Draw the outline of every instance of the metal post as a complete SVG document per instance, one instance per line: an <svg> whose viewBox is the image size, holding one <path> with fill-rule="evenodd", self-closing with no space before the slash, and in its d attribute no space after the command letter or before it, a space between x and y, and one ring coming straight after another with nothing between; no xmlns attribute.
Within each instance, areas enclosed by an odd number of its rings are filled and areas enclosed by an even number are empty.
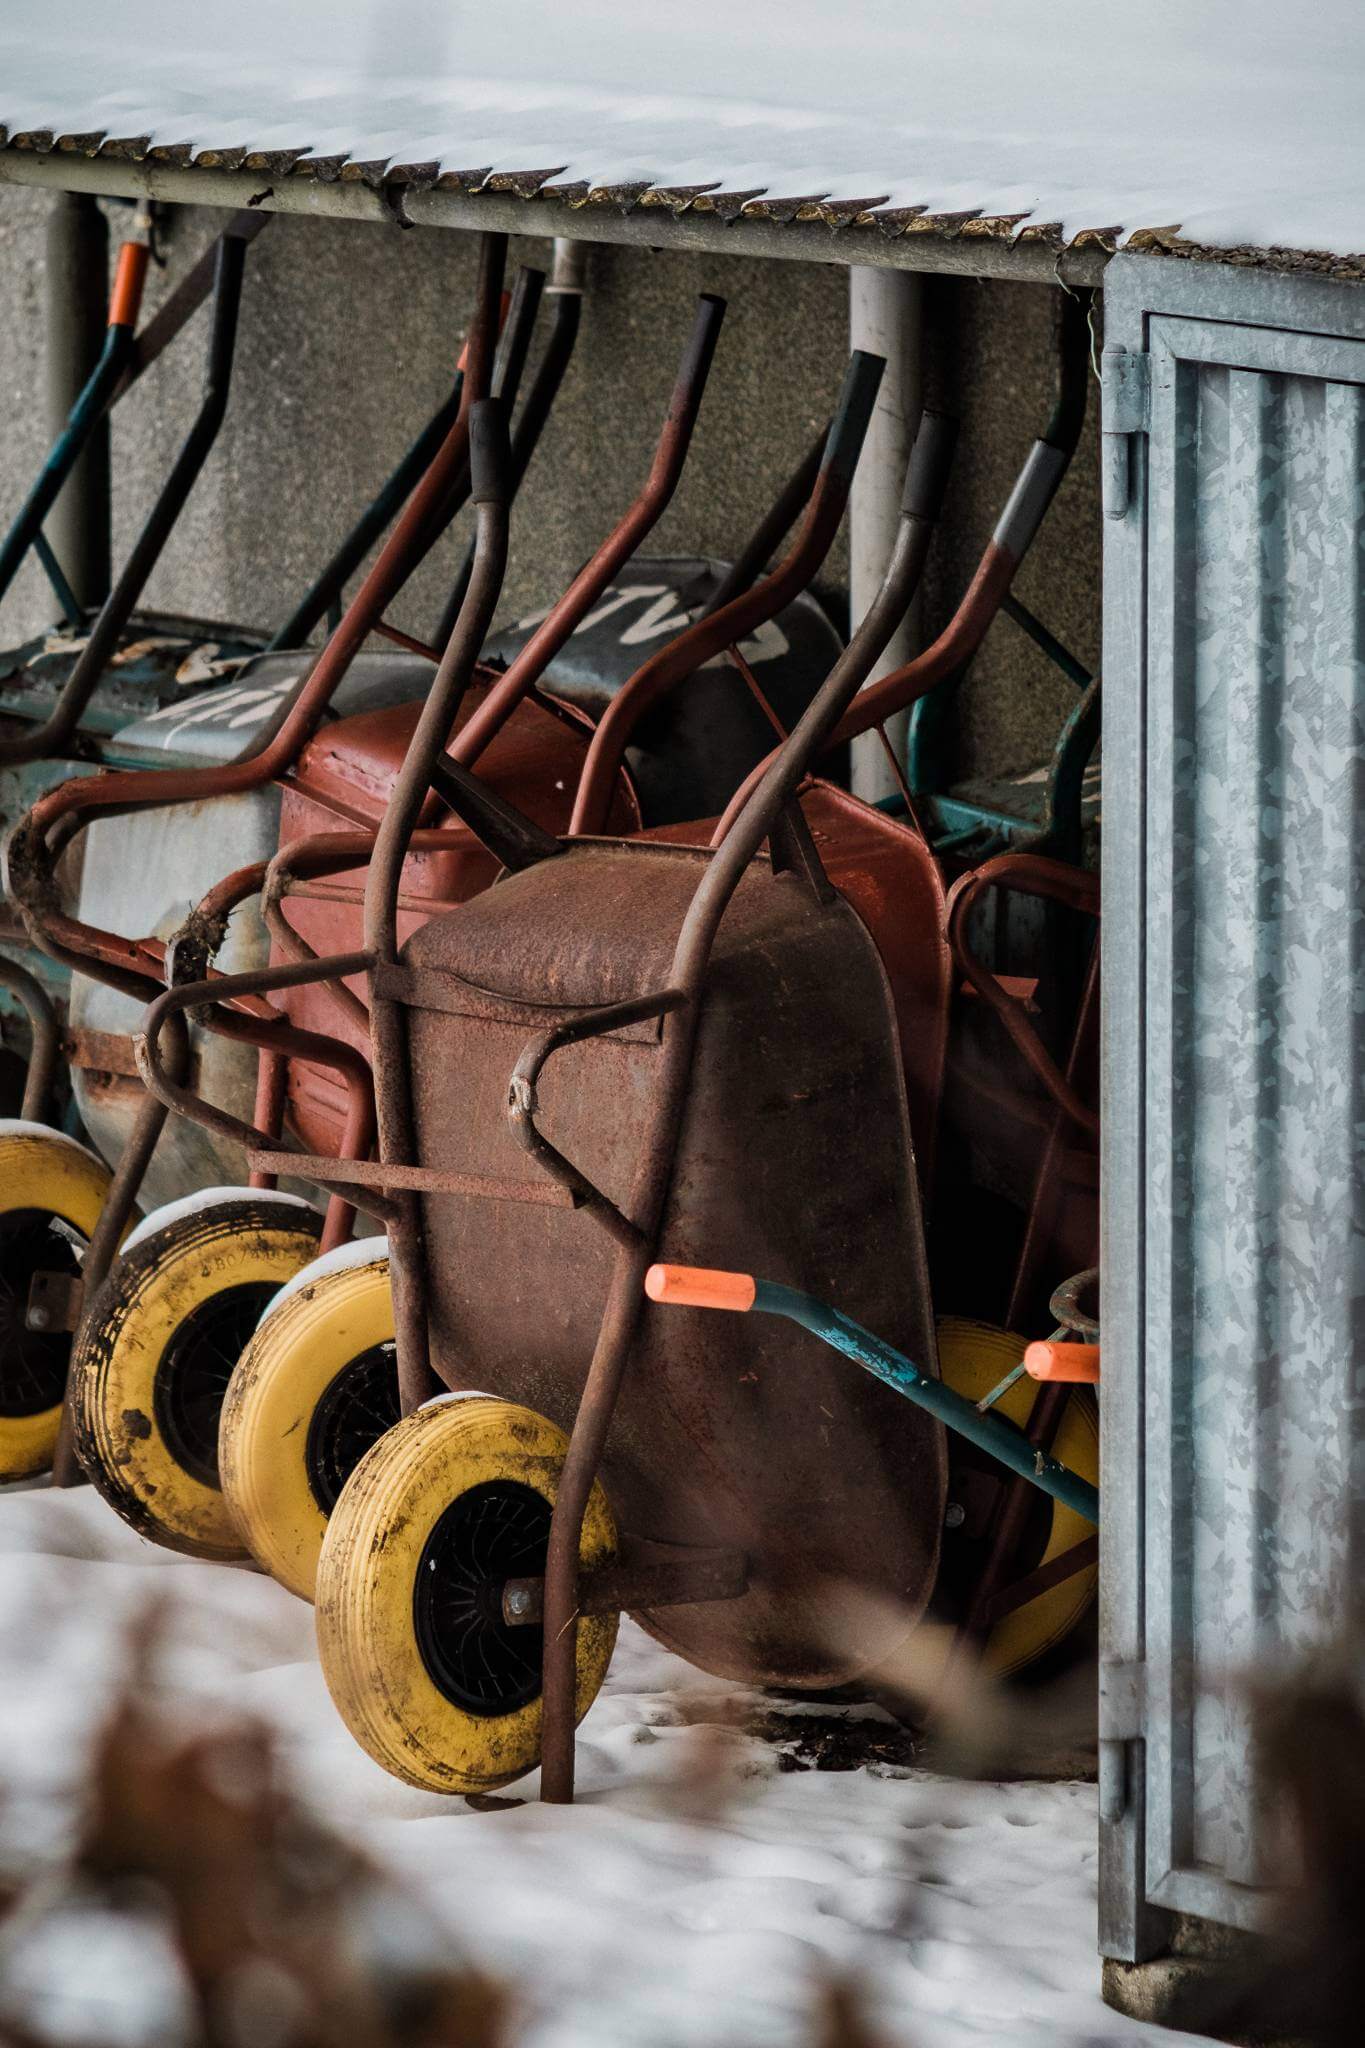
<svg viewBox="0 0 1365 2048"><path fill-rule="evenodd" d="M46 387L49 430L55 438L98 357L105 335L108 289L108 226L98 201L88 194L61 192L54 197L46 226ZM101 421L47 518L45 533L80 605L97 607L108 593L111 578L109 433L107 421Z"/></svg>
<svg viewBox="0 0 1365 2048"><path fill-rule="evenodd" d="M855 628L878 592L897 533L904 477L922 408L922 281L916 273L856 267L850 271L850 345L885 357L886 369L852 490L850 505L850 578L851 624ZM852 744L852 788L871 803L894 792L897 786L876 734L870 732ZM868 677L869 684L907 661L919 650L918 606L913 604ZM888 723L888 738L903 759L908 714L901 714Z"/></svg>

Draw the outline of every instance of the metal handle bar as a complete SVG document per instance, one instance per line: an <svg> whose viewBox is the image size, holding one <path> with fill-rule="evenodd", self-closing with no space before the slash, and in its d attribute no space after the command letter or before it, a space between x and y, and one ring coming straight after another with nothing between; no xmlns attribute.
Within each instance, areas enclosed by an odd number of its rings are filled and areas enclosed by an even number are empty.
<svg viewBox="0 0 1365 2048"><path fill-rule="evenodd" d="M863 680L902 614L923 563L927 539L942 501L956 437L956 423L939 414L924 414L908 466L897 540L878 595L859 629L776 759L762 786L726 845L711 859L685 916L676 946L670 986L663 992L581 1015L527 1042L509 1085L509 1118L516 1138L555 1178L593 1198L603 1221L618 1239L641 1235L536 1129L534 1081L548 1055L562 1045L643 1017L667 1015L689 1003L699 989L715 932L733 891L765 837L771 837L825 730ZM862 372L859 400L871 402L877 383ZM840 446L841 466L848 461L848 441Z"/></svg>
<svg viewBox="0 0 1365 2048"><path fill-rule="evenodd" d="M134 1043L139 1074L150 1093L165 1105L215 1135L243 1145L248 1151L280 1149L279 1138L222 1110L178 1082L169 1071L161 1049L161 1036L171 1019L193 1009L204 1011L207 1028L265 1049L327 1065L341 1073L347 1085L349 1108L343 1146L354 1156L372 1137L372 1073L362 1054L343 1042L292 1026L284 1018L248 1017L224 1008L226 1004L324 978L327 974L346 975L364 972L371 964L371 955L359 952L335 957L321 965L293 965L178 984L161 991L149 1005Z"/></svg>
<svg viewBox="0 0 1365 2048"><path fill-rule="evenodd" d="M293 611L272 636L264 651L270 653L300 647L343 590L345 584L424 474L458 416L463 388L463 373L458 371L448 396L434 412L375 497L364 508L352 528ZM287 702L275 716L280 723L290 707ZM274 735L266 733L264 742Z"/></svg>
<svg viewBox="0 0 1365 2048"><path fill-rule="evenodd" d="M606 1302L559 1480L546 1554L544 1600L542 1797L565 1801L572 1793L577 1575L580 1531L589 1496L604 1451L643 1301L643 1281L663 1218L686 1101L699 1018L698 994L719 920L759 844L772 833L806 768L859 683L858 654L852 647L833 670L780 752L725 843L709 861L684 919L668 981L686 999L663 1021L658 1058L649 1093L646 1130L629 1197L629 1216L639 1239L618 1242Z"/></svg>
<svg viewBox="0 0 1365 2048"><path fill-rule="evenodd" d="M920 699L973 656L994 619L1065 472L1066 456L1047 442L1035 442L965 596L949 624L926 651L859 692L822 744L826 752L866 733ZM757 768L733 801L712 844L716 844L728 829L767 766Z"/></svg>
<svg viewBox="0 0 1365 2048"><path fill-rule="evenodd" d="M643 1234L605 1194L541 1133L536 1123L538 1081L547 1062L557 1051L583 1040L663 1016L681 1007L687 999L681 990L668 989L658 993L625 1000L579 1012L549 1028L527 1042L517 1062L509 1084L507 1107L508 1124L519 1145L554 1179L570 1191L579 1205L592 1208L613 1238L634 1246L640 1242Z"/></svg>
<svg viewBox="0 0 1365 2048"><path fill-rule="evenodd" d="M754 774L726 813L726 822L711 843L715 850L688 908L677 941L669 982L694 994L699 989L720 920L747 867L797 791L813 760L825 751L870 668L869 648L884 646L886 613L880 601L889 582L905 573L897 554L926 544L931 525L925 514L937 505L952 448L953 426L936 415L924 416L908 467L897 546L879 599L784 744Z"/></svg>
<svg viewBox="0 0 1365 2048"><path fill-rule="evenodd" d="M245 209L234 215L218 239L206 250L139 334L134 334L149 254L146 244L126 241L119 250L105 342L101 355L76 401L34 487L0 549L0 597L4 594L30 544L43 553L42 522L96 426L188 323L215 283L219 248L229 238L246 245L268 226L271 216ZM49 563L44 564L63 609L70 609Z"/></svg>
<svg viewBox="0 0 1365 2048"><path fill-rule="evenodd" d="M1094 917L1100 914L1100 884L1089 872L1031 853L1002 854L958 879L947 897L947 936L956 966L991 1008L1032 1071L1062 1112L1094 1138L1099 1138L1099 1118L1059 1068L1016 999L1012 998L973 954L967 935L967 919L980 894L995 886L1044 898Z"/></svg>
<svg viewBox="0 0 1365 2048"><path fill-rule="evenodd" d="M116 404L182 330L214 288L218 244L214 242L202 254L133 341L130 359L112 400ZM232 216L218 240L232 238L247 245L268 227L273 215L244 208Z"/></svg>
<svg viewBox="0 0 1365 2048"><path fill-rule="evenodd" d="M502 401L510 415L529 350L531 337L544 283L544 272L524 267L518 271L486 393ZM409 568L409 576L420 566L471 498L471 482L468 451L443 501L436 507ZM430 653L438 661L445 642L438 642ZM511 501L509 469L508 484L508 505Z"/></svg>
<svg viewBox="0 0 1365 2048"><path fill-rule="evenodd" d="M37 478L0 546L0 598L4 595L94 430L111 405L127 369L133 349L133 336L149 254L146 244L129 241L120 246L105 338L100 354Z"/></svg>
<svg viewBox="0 0 1365 2048"><path fill-rule="evenodd" d="M432 769L455 719L500 595L507 553L510 453L503 410L495 399L473 408L469 447L473 497L478 517L475 570L456 629L452 634L419 717L377 833L367 879L364 909L365 943L378 960L391 960L396 948L397 899L407 847L432 781ZM483 792L487 804L502 803Z"/></svg>
<svg viewBox="0 0 1365 2048"><path fill-rule="evenodd" d="M724 316L724 301L712 295L702 295L647 480L634 502L539 626L450 749L454 759L468 767L474 763L524 695L571 636L621 566L627 561L656 523L673 496L686 459Z"/></svg>
<svg viewBox="0 0 1365 2048"><path fill-rule="evenodd" d="M74 734L151 573L217 438L227 407L236 342L246 244L241 238L221 237L217 245L213 316L203 396L196 418L119 577L101 609L48 718L15 737L0 739L0 764L14 766L61 751Z"/></svg>
<svg viewBox="0 0 1365 2048"><path fill-rule="evenodd" d="M271 781L290 767L316 730L330 700L367 635L407 573L410 555L465 456L470 406L487 386L507 238L489 235L481 239L478 310L471 333L469 362L459 415L340 624L319 657L289 715L272 740L253 755L220 768L118 773L66 783L40 800L15 830L7 850L10 887L31 938L43 950L81 965L91 953L92 930L63 915L55 899L53 839L78 829L97 815L241 792Z"/></svg>
<svg viewBox="0 0 1365 2048"><path fill-rule="evenodd" d="M575 348L581 315L582 285L549 287L553 303L552 325L541 360L525 402L512 424L509 475L509 497L514 503ZM435 647L443 650L453 632L473 571L476 544L472 534L433 637ZM512 376L495 375L493 394L503 399L511 413L525 360L525 348Z"/></svg>
<svg viewBox="0 0 1365 2048"><path fill-rule="evenodd" d="M703 623L747 591L774 548L786 534L817 483L829 434L829 427L812 444L735 559L715 587L699 618L660 650L666 660L695 634L706 630ZM437 778L441 766L456 776L464 766L458 743L441 757L433 778ZM517 702L530 695L536 684L536 674L525 672ZM614 702L633 695L638 676L625 683ZM604 812L609 811L615 778L606 781ZM424 818L432 809L429 802L424 809ZM502 717L511 717L509 708Z"/></svg>
<svg viewBox="0 0 1365 2048"><path fill-rule="evenodd" d="M59 1050L59 1028L56 1011L48 993L37 979L17 961L0 955L0 984L15 996L26 1012L32 1035L32 1046L26 1071L20 1113L22 1119L41 1122L47 1109Z"/></svg>
<svg viewBox="0 0 1365 2048"><path fill-rule="evenodd" d="M1024 1432L995 1411L984 1412L850 1317L806 1293L744 1274L656 1264L646 1273L644 1287L650 1299L664 1304L780 1315L805 1328L1013 1471L1097 1526L1099 1518L1099 1491L1061 1462L1029 1441Z"/></svg>
<svg viewBox="0 0 1365 2048"><path fill-rule="evenodd" d="M844 658L849 676L856 669L859 687L871 671L912 602L921 580L946 491L958 432L958 422L950 416L925 409L907 470L898 527L884 578ZM732 799L710 843L719 845L769 763L759 763ZM623 705L639 680L632 677L616 700Z"/></svg>
<svg viewBox="0 0 1365 2048"><path fill-rule="evenodd" d="M435 751L465 687L499 594L506 552L510 460L503 409L495 399L471 406L468 440L472 493L478 512L478 550L469 594L424 706L377 839L366 896L367 938L377 928L386 944L319 961L309 960L251 974L211 978L168 990L149 1005L137 1047L139 1071L157 1099L209 1129L271 1156L271 1171L275 1171L275 1136L217 1109L178 1084L159 1057L158 1037L167 1018L208 999L219 1027L248 1038L264 1050L322 1059L347 1073L360 1056L338 1042L279 1023L256 1020L244 1031L220 1007L226 1001L370 972L392 947L397 887L390 885L389 864L400 866ZM385 1017L379 1005L373 1038L387 1094L402 1096L407 1080L383 1067ZM408 1207L385 1197L382 1213L401 1226L407 1218ZM251 869L229 879L234 890L250 879ZM345 1194L343 1186L320 1179L335 1194ZM385 1122L394 1121L392 1100Z"/></svg>
<svg viewBox="0 0 1365 2048"><path fill-rule="evenodd" d="M277 631L265 652L297 645L340 594L344 584L425 471L460 410L468 342L461 352L451 393L418 438L291 618ZM541 296L543 273L524 265L518 272L493 369L493 394L511 401L516 395ZM469 499L468 464L462 464L446 504L408 567L409 577ZM310 680L306 670L282 699L240 758L245 758L272 741ZM430 649L378 619L373 630L436 661L442 641ZM546 410L557 386L557 378L545 401ZM239 674L251 672L248 664Z"/></svg>
<svg viewBox="0 0 1365 2048"><path fill-rule="evenodd" d="M572 835L602 831L630 730L644 713L714 656L773 617L809 584L823 563L843 515L884 368L884 359L857 350L850 359L819 473L796 544L779 567L757 585L692 626L639 668L609 705L599 721L582 770L570 827Z"/></svg>

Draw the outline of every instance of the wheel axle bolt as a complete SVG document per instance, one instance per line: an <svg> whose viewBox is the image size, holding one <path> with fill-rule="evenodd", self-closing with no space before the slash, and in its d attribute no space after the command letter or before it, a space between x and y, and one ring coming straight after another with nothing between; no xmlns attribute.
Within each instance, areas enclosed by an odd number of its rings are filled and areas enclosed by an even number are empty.
<svg viewBox="0 0 1365 2048"><path fill-rule="evenodd" d="M508 1592L505 1598L505 1608L508 1615L518 1617L528 1613L530 1606L530 1597L525 1589L513 1589Z"/></svg>
<svg viewBox="0 0 1365 2048"><path fill-rule="evenodd" d="M45 1306L38 1305L29 1309L26 1320L29 1328L40 1331L46 1330L50 1324L51 1318L49 1310Z"/></svg>
<svg viewBox="0 0 1365 2048"><path fill-rule="evenodd" d="M965 1508L958 1502L949 1502L946 1507L944 1519L944 1526L949 1530L955 1530L962 1527L966 1518Z"/></svg>

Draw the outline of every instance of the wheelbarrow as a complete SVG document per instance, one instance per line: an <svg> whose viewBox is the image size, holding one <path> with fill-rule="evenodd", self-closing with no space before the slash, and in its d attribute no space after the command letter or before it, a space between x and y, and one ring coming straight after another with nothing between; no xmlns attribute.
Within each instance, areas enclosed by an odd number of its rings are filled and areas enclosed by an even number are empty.
<svg viewBox="0 0 1365 2048"><path fill-rule="evenodd" d="M508 869L496 887L398 942L401 863L492 609L505 533L496 472L496 416L480 411L478 503L484 558L380 831L368 877L365 948L349 956L270 971L275 984L365 972L376 1062L381 1158L344 1164L280 1154L265 1133L244 1133L258 1163L352 1190L388 1225L403 1422L380 1439L343 1485L324 1540L317 1607L324 1665L343 1715L374 1756L414 1783L470 1791L509 1781L544 1756L544 1796L570 1796L574 1724L601 1682L621 1607L703 1667L729 1677L821 1688L874 1668L916 1624L936 1581L948 1470L941 1427L886 1388L830 1371L816 1344L692 1340L682 1319L641 1318L644 1274L661 1252L680 1264L717 1228L764 1246L766 1267L844 1301L935 1375L935 1338L898 1034L882 964L862 923L827 882L793 796L857 689L856 663L838 664L716 852L636 839L556 840L447 762L442 792ZM191 1003L233 996L232 980L169 991L149 1009L141 1058L148 1085L175 1107L196 1107L165 1067L160 1034ZM829 1586L853 1578L881 1595L856 1642L831 1640ZM519 1634L500 1608L508 1580L543 1574L543 1625ZM831 1172L855 1123L863 1140L850 1177ZM462 1398L422 1405L443 1384Z"/></svg>
<svg viewBox="0 0 1365 2048"><path fill-rule="evenodd" d="M164 1408L171 1379L190 1381L196 1369L170 1325L152 1348L133 1341L147 1320L149 1300L174 1283L183 1235L205 1310L226 1279L205 1270L200 1209L144 1222L83 1325L75 1354L74 1401L83 1460L104 1493L146 1533L218 1555L244 1534L270 1541L272 1569L302 1592L312 1588L287 1555L296 1531L277 1507L258 1518L252 1508L255 1427L271 1430L276 1382L302 1401L318 1372L325 1375L328 1442L339 1431L350 1445L381 1411L376 1384L388 1279L381 1254L329 1255L350 1228L350 1204L334 1198L323 1231L323 1257L300 1277L294 1318L271 1319L272 1348L253 1342L253 1399L232 1407L231 1426L216 1433L226 1497L210 1498L214 1442L206 1399L190 1490L164 1466L186 1466L189 1441L166 1408L166 1430L130 1392L121 1364L132 1361L140 1384L150 1359ZM700 663L703 640L724 645L789 614L803 584L816 572L838 525L876 390L879 364L856 357L813 480L800 470L810 495L795 543L774 572L722 602L675 644ZM320 1018L298 1005L284 1010L300 1053L317 1044L323 1059L281 1059L268 1039L259 1113L276 1130L283 1112L295 1129L348 1157L364 1151L369 1127L354 1120L353 1070L330 1056L319 1023L340 1031L360 1053L369 1053L368 1016L345 987L326 991ZM564 824L589 723L580 707L528 697L535 669L528 653L497 681L501 722L485 753L490 789L511 788L529 805L532 822ZM338 856L335 833L287 846L264 880L267 905L280 914L279 889L286 874L308 904L321 904L354 944L360 937L360 895L347 893L344 874L369 843L351 827ZM407 927L491 882L497 867L463 824L424 831L418 862L409 861L403 888ZM348 761L360 763L348 812L355 818L362 787L372 801L395 770L374 747L379 719L332 726L318 743L334 788ZM564 637L609 570L604 558L557 609L557 632ZM234 876L199 912L198 931L221 921L225 907L263 879L254 871ZM243 1255L254 1254L260 1230L253 1210L234 1218ZM638 830L640 809L624 777L618 802L622 831ZM296 930L268 908L271 925L290 951L310 953ZM771 531L787 517L776 509L743 561L762 561ZM244 1344L255 1299L239 1295L235 1327ZM306 751L297 774L305 802L317 797ZM193 929L176 952L176 972L195 954ZM221 1345L211 1363L220 1400L226 1357ZM758 749L751 744L737 757L731 776L738 780ZM487 693L475 686L460 716L481 710ZM307 880L317 869L344 871L338 884ZM316 1525L319 1511L302 1488L296 1503ZM332 1354L354 1338L363 1356L354 1361ZM299 1320L306 1326L303 1359L292 1356ZM339 1327L330 1310L343 1296L351 1308ZM229 1218L214 1217L221 1251ZM726 727L719 724L716 753L724 759ZM748 581L753 571L744 565L727 583ZM307 1220L289 1217L291 1232L307 1228ZM299 1438L300 1456L311 1457L308 1438Z"/></svg>

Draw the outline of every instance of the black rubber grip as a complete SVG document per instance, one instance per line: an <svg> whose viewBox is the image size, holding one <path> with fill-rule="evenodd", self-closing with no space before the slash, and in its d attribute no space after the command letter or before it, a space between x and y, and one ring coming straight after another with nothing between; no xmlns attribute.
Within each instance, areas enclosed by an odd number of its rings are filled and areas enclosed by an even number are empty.
<svg viewBox="0 0 1365 2048"><path fill-rule="evenodd" d="M953 416L926 409L922 414L907 470L902 500L902 513L932 523L939 517L948 483L960 424Z"/></svg>
<svg viewBox="0 0 1365 2048"><path fill-rule="evenodd" d="M827 442L822 467L850 482L857 464L871 419L885 367L885 358L866 351L855 350L849 360Z"/></svg>
<svg viewBox="0 0 1365 2048"><path fill-rule="evenodd" d="M477 503L509 504L511 496L511 465L506 409L502 401L494 397L476 401L471 407L469 431L469 460L472 502Z"/></svg>

